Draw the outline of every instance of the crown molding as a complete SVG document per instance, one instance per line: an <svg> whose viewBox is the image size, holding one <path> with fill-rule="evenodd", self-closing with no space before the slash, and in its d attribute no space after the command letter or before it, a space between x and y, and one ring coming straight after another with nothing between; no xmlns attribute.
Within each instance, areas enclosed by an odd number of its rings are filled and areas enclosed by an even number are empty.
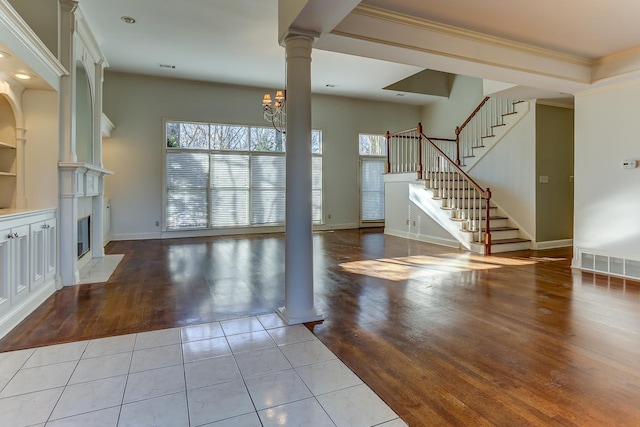
<svg viewBox="0 0 640 427"><path fill-rule="evenodd" d="M68 75L68 72L56 57L39 38L22 18L8 2L7 0L0 0L0 27L2 27L1 33L6 33L7 31L13 40L8 40L3 36L3 41L10 49L14 51L31 67L40 74L44 72L48 75L41 75L41 77L53 87L57 89L59 85L58 80L63 76ZM25 57L24 52L29 53L29 57Z"/></svg>

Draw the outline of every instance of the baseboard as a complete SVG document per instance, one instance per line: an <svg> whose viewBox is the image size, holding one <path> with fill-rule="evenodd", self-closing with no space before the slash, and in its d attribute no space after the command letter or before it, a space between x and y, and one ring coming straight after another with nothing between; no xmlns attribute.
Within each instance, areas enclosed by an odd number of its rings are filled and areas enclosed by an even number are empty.
<svg viewBox="0 0 640 427"><path fill-rule="evenodd" d="M549 241L541 242L537 242L533 244L533 249L539 250L546 249L569 247L573 246L573 239L564 239L562 240Z"/></svg>
<svg viewBox="0 0 640 427"><path fill-rule="evenodd" d="M134 240L139 240L162 239L162 233L159 232L155 233L141 233L119 234L111 234L111 241Z"/></svg>
<svg viewBox="0 0 640 427"><path fill-rule="evenodd" d="M169 239L176 238L204 237L208 237L234 235L261 234L272 233L281 233L285 231L285 226L264 226L260 227L226 228L219 229L166 231L155 233L146 233L114 234L109 236L111 241L134 240ZM313 231L326 231L331 230L354 229L359 228L358 223L342 223L340 224L321 224L313 226Z"/></svg>
<svg viewBox="0 0 640 427"><path fill-rule="evenodd" d="M447 247L460 249L462 246L457 240L425 235L417 234L404 231L400 230L396 230L385 228L384 233L392 236L409 239L415 240L423 242Z"/></svg>
<svg viewBox="0 0 640 427"><path fill-rule="evenodd" d="M54 279L48 283L44 285L11 310L0 319L0 338L4 337L7 334L43 303L47 298L55 293L56 289Z"/></svg>
<svg viewBox="0 0 640 427"><path fill-rule="evenodd" d="M349 229L355 229L360 228L358 224L356 223L343 223L341 224L322 224L314 226L313 230L316 231L342 230Z"/></svg>

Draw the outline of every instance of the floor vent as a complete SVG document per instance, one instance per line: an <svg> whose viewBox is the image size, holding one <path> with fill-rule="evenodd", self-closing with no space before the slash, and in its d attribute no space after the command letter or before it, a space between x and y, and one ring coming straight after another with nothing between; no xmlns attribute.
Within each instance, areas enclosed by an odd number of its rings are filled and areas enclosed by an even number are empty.
<svg viewBox="0 0 640 427"><path fill-rule="evenodd" d="M618 276L636 279L640 279L640 261L637 260L595 253L583 250L579 250L579 256L580 268L585 270Z"/></svg>

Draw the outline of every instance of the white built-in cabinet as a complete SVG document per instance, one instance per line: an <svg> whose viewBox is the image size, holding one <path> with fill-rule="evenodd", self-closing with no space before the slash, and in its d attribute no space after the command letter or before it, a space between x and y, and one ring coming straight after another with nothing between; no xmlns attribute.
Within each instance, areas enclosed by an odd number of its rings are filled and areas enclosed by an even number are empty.
<svg viewBox="0 0 640 427"><path fill-rule="evenodd" d="M0 338L4 335L22 320L56 290L55 284L57 269L57 242L56 209L35 211L16 211L0 210Z"/></svg>

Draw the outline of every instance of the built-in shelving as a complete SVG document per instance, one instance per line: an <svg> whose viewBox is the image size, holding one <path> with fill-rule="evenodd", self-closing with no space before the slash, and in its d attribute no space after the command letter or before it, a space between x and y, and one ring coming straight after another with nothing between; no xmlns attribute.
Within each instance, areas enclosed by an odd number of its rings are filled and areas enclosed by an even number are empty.
<svg viewBox="0 0 640 427"><path fill-rule="evenodd" d="M19 171L17 166L18 152L16 144L16 125L13 111L6 97L10 95L9 93L3 93L0 97L0 208L16 208L17 194L17 174Z"/></svg>

